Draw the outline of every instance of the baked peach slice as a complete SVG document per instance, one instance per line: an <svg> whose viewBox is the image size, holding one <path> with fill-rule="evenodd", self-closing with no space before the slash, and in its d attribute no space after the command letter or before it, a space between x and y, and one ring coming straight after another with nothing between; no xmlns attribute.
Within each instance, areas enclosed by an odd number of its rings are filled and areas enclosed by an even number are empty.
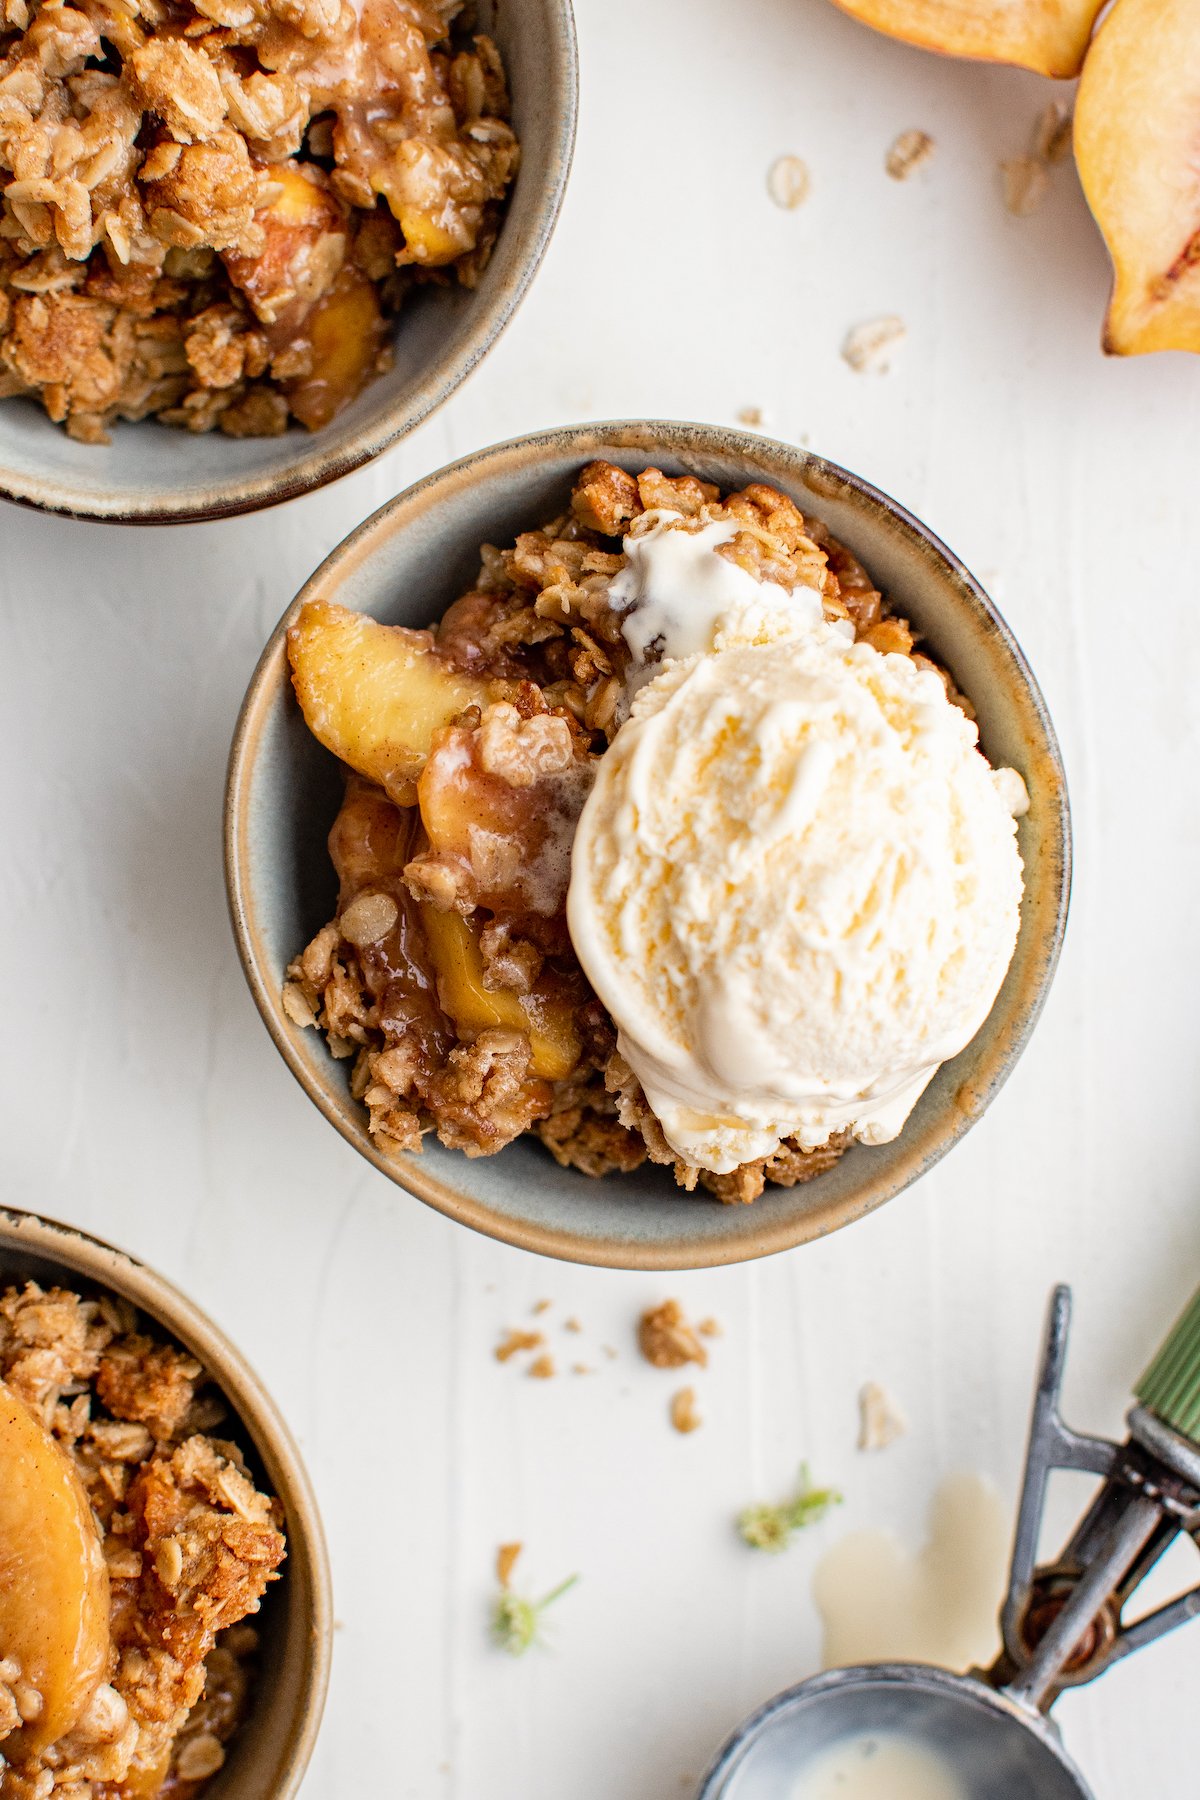
<svg viewBox="0 0 1200 1800"><path fill-rule="evenodd" d="M308 373L283 385L292 413L311 431L324 426L361 391L378 367L380 353L388 333L374 285L355 267L342 267L329 290L318 299L301 327L312 348Z"/></svg>
<svg viewBox="0 0 1200 1800"><path fill-rule="evenodd" d="M455 911L441 911L426 902L420 908L426 944L438 978L438 998L443 1009L460 1030L472 1035L496 1027L528 1033L531 1047L531 1073L547 1081L566 1079L578 1063L581 1047L574 1021L574 1006L566 995L558 994L544 978L535 983L531 993L522 997L506 990L491 991L484 986L484 965L474 921Z"/></svg>
<svg viewBox="0 0 1200 1800"><path fill-rule="evenodd" d="M1018 65L1051 76L1067 77L1079 74L1091 33L1104 0L834 0L845 12L878 30L909 43L945 54Z"/></svg>
<svg viewBox="0 0 1200 1800"><path fill-rule="evenodd" d="M1103 336L1104 349L1116 354L1134 354L1165 349L1200 350L1200 9L1195 0L1118 0L1088 52L1077 97L1074 131L1076 161L1084 191L1109 250L1114 269L1114 285Z"/></svg>
<svg viewBox="0 0 1200 1800"><path fill-rule="evenodd" d="M329 289L343 263L347 242L346 211L334 195L315 178L309 179L296 164L282 163L269 169L268 202L256 211L255 221L262 234L262 248L255 256L228 254L223 258L231 281L240 289L260 322L271 325L296 316L300 318Z"/></svg>
<svg viewBox="0 0 1200 1800"><path fill-rule="evenodd" d="M433 734L469 706L488 704L488 683L456 670L435 652L430 634L384 624L328 600L307 600L287 636L294 687L308 726L321 743L354 770L380 786L397 805L412 805L416 798L415 782L425 764Z"/></svg>
<svg viewBox="0 0 1200 1800"><path fill-rule="evenodd" d="M21 1684L41 1699L35 1715L4 1741L3 1755L14 1764L58 1741L74 1727L106 1673L110 1646L108 1577L87 1495L66 1455L25 1402L4 1383L0 1383L0 1657L18 1663Z"/></svg>

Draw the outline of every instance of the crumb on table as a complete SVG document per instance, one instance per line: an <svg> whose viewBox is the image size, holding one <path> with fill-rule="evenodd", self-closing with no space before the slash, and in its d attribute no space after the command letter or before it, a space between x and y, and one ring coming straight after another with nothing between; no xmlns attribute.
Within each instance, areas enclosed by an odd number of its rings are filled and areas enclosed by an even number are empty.
<svg viewBox="0 0 1200 1800"><path fill-rule="evenodd" d="M672 1398L670 1405L670 1421L675 1430L682 1434L689 1434L698 1428L703 1422L696 1408L696 1397L694 1388L688 1386L678 1391Z"/></svg>
<svg viewBox="0 0 1200 1800"><path fill-rule="evenodd" d="M702 1367L707 1365L708 1355L696 1332L688 1322L679 1301L669 1298L656 1307L647 1309L641 1316L638 1329L638 1341L641 1352L646 1361L658 1368L677 1368L693 1362Z"/></svg>

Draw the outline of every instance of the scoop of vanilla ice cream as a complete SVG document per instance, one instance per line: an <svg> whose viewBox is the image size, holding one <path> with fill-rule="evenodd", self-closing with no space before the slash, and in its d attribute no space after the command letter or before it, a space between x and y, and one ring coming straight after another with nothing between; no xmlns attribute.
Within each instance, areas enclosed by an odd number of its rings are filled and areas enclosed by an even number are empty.
<svg viewBox="0 0 1200 1800"><path fill-rule="evenodd" d="M814 1148L842 1129L871 1144L894 1138L939 1064L961 1050L984 1022L1003 980L1017 937L1023 878L1012 813L1020 778L991 768L977 747L977 732L931 670L851 641L839 627L787 619L771 630L755 612L746 631L729 615L713 630L713 651L667 663L636 695L630 716L604 756L577 830L567 910L578 959L618 1027L618 1044L678 1156L718 1174L771 1154L785 1137Z"/></svg>

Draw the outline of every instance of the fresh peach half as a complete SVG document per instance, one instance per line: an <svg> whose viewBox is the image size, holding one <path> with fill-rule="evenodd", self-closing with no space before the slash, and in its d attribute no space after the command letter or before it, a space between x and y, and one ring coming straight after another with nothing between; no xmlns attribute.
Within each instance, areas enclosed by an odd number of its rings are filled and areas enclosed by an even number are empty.
<svg viewBox="0 0 1200 1800"><path fill-rule="evenodd" d="M1114 285L1103 338L1105 349L1119 355L1167 349L1200 350L1200 4L1195 0L1118 0L1087 55L1075 110L1075 153L1082 185L1113 260Z"/></svg>
<svg viewBox="0 0 1200 1800"><path fill-rule="evenodd" d="M25 1725L4 1741L3 1755L14 1764L59 1740L74 1727L106 1672L110 1646L108 1578L90 1506L80 1481L64 1452L21 1398L0 1381L0 1645L0 1659L13 1659L20 1668L20 1684L34 1696Z"/></svg>
<svg viewBox="0 0 1200 1800"><path fill-rule="evenodd" d="M848 14L893 37L944 54L1018 65L1050 76L1069 77L1079 73L1094 23L1105 0L834 0Z"/></svg>
<svg viewBox="0 0 1200 1800"><path fill-rule="evenodd" d="M318 740L354 770L381 786L396 804L412 805L416 798L415 782L427 758L433 734L469 706L487 704L489 684L456 670L435 652L429 634L385 625L335 603L320 599L307 601L287 636L295 689L308 726Z"/></svg>

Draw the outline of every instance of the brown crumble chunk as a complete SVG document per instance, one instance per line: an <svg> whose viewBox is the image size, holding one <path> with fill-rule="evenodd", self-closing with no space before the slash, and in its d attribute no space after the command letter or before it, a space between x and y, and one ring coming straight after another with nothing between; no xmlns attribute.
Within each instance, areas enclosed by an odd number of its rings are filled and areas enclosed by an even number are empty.
<svg viewBox="0 0 1200 1800"><path fill-rule="evenodd" d="M544 1335L540 1332L522 1330L518 1328L511 1328L494 1351L495 1359L501 1363L505 1363L520 1352L537 1349L544 1344Z"/></svg>
<svg viewBox="0 0 1200 1800"><path fill-rule="evenodd" d="M531 1378L541 1380L552 1379L556 1374L556 1366L552 1357L548 1352L543 1352L530 1363L527 1373Z"/></svg>
<svg viewBox="0 0 1200 1800"><path fill-rule="evenodd" d="M723 1329L719 1322L713 1317L706 1317L697 1324L697 1330L700 1335L711 1338L718 1338L723 1336Z"/></svg>
<svg viewBox="0 0 1200 1800"><path fill-rule="evenodd" d="M687 1321L680 1303L674 1299L668 1299L657 1306L646 1310L639 1321L638 1340L640 1351L645 1360L657 1368L678 1368L690 1363L703 1367L707 1366L708 1353L695 1331Z"/></svg>

